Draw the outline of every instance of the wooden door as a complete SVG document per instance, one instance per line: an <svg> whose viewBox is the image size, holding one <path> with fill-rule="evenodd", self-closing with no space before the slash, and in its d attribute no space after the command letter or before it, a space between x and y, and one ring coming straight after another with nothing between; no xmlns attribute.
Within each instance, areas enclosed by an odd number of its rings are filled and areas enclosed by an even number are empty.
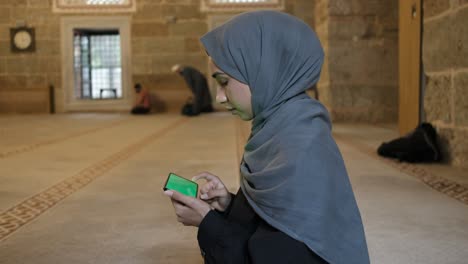
<svg viewBox="0 0 468 264"><path fill-rule="evenodd" d="M421 24L422 20L421 15L421 0L399 0L399 129L400 135L404 135L414 129L420 122L420 93L421 63Z"/></svg>

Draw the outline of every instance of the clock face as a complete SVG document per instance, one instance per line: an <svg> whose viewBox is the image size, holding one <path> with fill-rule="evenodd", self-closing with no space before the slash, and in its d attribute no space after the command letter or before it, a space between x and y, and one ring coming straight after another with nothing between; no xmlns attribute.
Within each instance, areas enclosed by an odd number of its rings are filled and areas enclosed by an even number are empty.
<svg viewBox="0 0 468 264"><path fill-rule="evenodd" d="M32 38L29 32L22 30L16 33L14 37L14 42L15 46L19 49L25 49L29 47L32 43Z"/></svg>

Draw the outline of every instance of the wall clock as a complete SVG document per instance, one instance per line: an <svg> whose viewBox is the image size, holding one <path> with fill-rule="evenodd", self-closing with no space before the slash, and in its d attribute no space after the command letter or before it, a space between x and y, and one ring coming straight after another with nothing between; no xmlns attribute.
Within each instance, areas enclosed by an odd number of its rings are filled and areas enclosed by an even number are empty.
<svg viewBox="0 0 468 264"><path fill-rule="evenodd" d="M10 31L11 47L11 51L16 53L21 52L31 52L35 51L35 32L34 28L22 27L19 27L15 28L11 28Z"/></svg>

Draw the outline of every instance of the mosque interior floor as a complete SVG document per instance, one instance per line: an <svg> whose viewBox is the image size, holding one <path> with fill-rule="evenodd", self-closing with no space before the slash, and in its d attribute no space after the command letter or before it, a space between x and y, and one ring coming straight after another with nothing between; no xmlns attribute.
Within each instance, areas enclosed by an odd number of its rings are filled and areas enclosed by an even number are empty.
<svg viewBox="0 0 468 264"><path fill-rule="evenodd" d="M169 171L188 177L201 171L209 171L220 176L234 193L238 187L238 168L243 144L249 135L249 125L222 111L191 118L170 114L135 116L124 114L105 114L85 113L50 115L0 115L0 264L35 263L181 263L188 264L203 263L196 241L196 228L184 226L176 222L172 206L162 192L162 186ZM333 134L344 157L363 219L372 263L403 263L446 264L465 263L468 258L468 171L439 164L407 164L377 157L376 148L380 143L398 137L395 127L359 124L333 124Z"/></svg>

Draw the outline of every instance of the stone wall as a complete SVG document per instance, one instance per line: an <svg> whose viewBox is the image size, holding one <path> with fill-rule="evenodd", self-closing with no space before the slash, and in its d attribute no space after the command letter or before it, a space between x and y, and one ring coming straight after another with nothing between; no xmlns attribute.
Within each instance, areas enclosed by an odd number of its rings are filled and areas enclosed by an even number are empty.
<svg viewBox="0 0 468 264"><path fill-rule="evenodd" d="M139 82L147 87L151 87L158 96L167 104L169 109L177 110L190 94L184 83L183 79L170 72L171 66L176 63L183 63L194 66L206 73L208 72L208 64L207 57L199 41L200 37L208 31L208 16L213 13L200 12L200 0L139 0L138 5L138 10L134 17L132 37L133 57L133 75L134 82ZM285 0L285 11L302 19L313 26L314 0ZM168 22L172 18L176 18L175 23ZM215 15L223 15L220 11ZM231 12L228 14L237 14Z"/></svg>
<svg viewBox="0 0 468 264"><path fill-rule="evenodd" d="M52 13L52 0L1 0L0 5L0 113L7 112L22 112L41 113L49 111L49 86L53 85L56 90L56 109L63 109L63 94L61 78L60 15ZM199 8L200 0L138 0L137 5L137 12L132 14L131 34L133 83L140 82L161 100L166 101L169 108L179 108L190 94L182 78L170 72L171 66L176 63L185 63L199 68L206 72L206 56L201 49L198 38L207 31L205 14L201 13ZM9 29L16 26L18 20L26 21L28 26L34 27L36 31L36 51L32 53L16 54L10 51Z"/></svg>
<svg viewBox="0 0 468 264"><path fill-rule="evenodd" d="M333 103L331 98L330 87L329 59L329 21L330 17L329 8L330 0L316 0L314 28L321 42L325 55L324 61L323 65L320 79L317 88L319 92L319 99L327 108L330 112L333 108Z"/></svg>
<svg viewBox="0 0 468 264"><path fill-rule="evenodd" d="M63 111L63 97L61 60L60 19L61 15L52 13L52 0L0 0L0 113L9 112L28 112L41 113L49 111L49 86L53 85L56 90L56 107L57 111ZM200 0L137 0L137 12L132 14L131 36L132 54L132 75L133 83L141 83L168 106L169 110L179 108L190 94L182 78L172 73L170 69L173 64L180 63L192 65L207 73L207 58L199 42L199 37L208 30L207 14L200 11ZM10 52L9 35L9 29L16 26L17 21L26 21L28 26L34 27L36 31L36 45L37 49L34 53L22 54L15 54ZM286 11L298 16L313 26L313 0L286 0Z"/></svg>
<svg viewBox="0 0 468 264"><path fill-rule="evenodd" d="M171 72L171 66L177 63L191 65L206 73L207 69L207 57L200 44L199 39L207 30L206 14L200 12L200 0L139 0L137 7L137 13L133 16L132 31L132 46L133 82L138 82L149 88L167 105L169 110L178 110L190 94L189 90L181 77Z"/></svg>
<svg viewBox="0 0 468 264"><path fill-rule="evenodd" d="M324 73L319 84L319 91L321 91L321 99L330 111L334 121L396 122L398 109L398 1L356 0L318 0L316 10L316 24L318 32L326 53L327 59L324 66Z"/></svg>
<svg viewBox="0 0 468 264"><path fill-rule="evenodd" d="M468 0L445 1L431 0L424 0L423 63L426 76L426 85L424 95L424 112L427 121L435 125L439 133L445 161L459 167L468 168L468 43Z"/></svg>
<svg viewBox="0 0 468 264"><path fill-rule="evenodd" d="M315 29L315 12L316 0L286 0L285 3L285 11L299 18L305 22L310 26Z"/></svg>
<svg viewBox="0 0 468 264"><path fill-rule="evenodd" d="M61 85L60 52L60 48L59 44L60 40L59 29L60 29L58 16L52 14L50 1L46 0L41 1L37 0L2 0L0 3L0 113L7 112L49 112L49 85ZM32 53L16 54L10 52L10 28L16 26L16 21L26 21L28 26L35 26L36 44L36 52Z"/></svg>

